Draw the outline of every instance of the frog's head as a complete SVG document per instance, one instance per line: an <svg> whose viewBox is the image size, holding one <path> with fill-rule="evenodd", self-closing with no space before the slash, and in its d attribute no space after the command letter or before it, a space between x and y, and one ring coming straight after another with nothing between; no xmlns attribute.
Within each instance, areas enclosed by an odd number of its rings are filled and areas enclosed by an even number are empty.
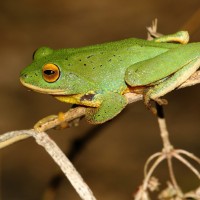
<svg viewBox="0 0 200 200"><path fill-rule="evenodd" d="M91 84L80 75L73 71L73 67L69 67L65 58L67 54L67 50L63 48L63 51L56 50L46 47L41 47L34 53L33 60L31 64L21 71L20 78L21 83L28 88L35 91L42 93L50 94L55 95L66 95L82 93L91 89Z"/></svg>

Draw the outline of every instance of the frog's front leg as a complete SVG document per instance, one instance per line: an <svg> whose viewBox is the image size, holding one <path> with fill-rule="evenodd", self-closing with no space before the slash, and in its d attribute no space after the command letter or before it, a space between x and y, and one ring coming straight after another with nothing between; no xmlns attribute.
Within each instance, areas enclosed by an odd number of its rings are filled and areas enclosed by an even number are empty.
<svg viewBox="0 0 200 200"><path fill-rule="evenodd" d="M100 124L111 119L121 112L125 107L127 104L128 103L126 98L122 95L118 93L110 92L108 92L108 93L96 95L96 99L97 99L102 102L101 103L99 107L95 108L87 108L86 113L86 119L89 123L94 124Z"/></svg>

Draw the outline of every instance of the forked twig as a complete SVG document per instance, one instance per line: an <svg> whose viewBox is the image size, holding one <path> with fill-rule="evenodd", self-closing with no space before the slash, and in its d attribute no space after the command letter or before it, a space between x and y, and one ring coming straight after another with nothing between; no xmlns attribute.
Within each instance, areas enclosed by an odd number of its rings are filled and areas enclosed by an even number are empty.
<svg viewBox="0 0 200 200"><path fill-rule="evenodd" d="M144 173L145 175L143 182L135 196L134 200L142 200L146 199L147 200L151 198L149 198L148 189L148 184L150 184L150 180L153 173L158 166L162 161L166 159L167 161L171 183L168 187L172 187L175 194L172 195L174 195L180 199L182 199L186 196L189 194L183 194L176 180L174 171L173 169L172 158L176 158L177 159L189 168L197 177L200 181L200 172L188 161L179 154L181 154L185 155L192 159L198 163L200 164L200 159L196 156L184 150L178 149L177 150L172 146L170 141L169 138L169 134L167 128L163 110L162 106L161 106L157 104L156 105L158 112L158 122L160 130L160 134L162 139L163 144L163 148L161 152L158 152L149 157L149 158L146 162L144 169ZM148 28L149 31L153 31L153 34L149 33L148 37L151 36L155 37L157 29L155 27L151 28ZM194 199L200 199L200 195L197 194L193 192ZM151 161L156 158L158 158L153 163L151 167L149 169L149 165ZM170 199L172 198L170 192L167 194L167 198ZM183 87L187 86L187 83L186 83L179 87ZM154 26L158 25L156 21L153 25ZM165 193L165 198L166 196L166 191ZM161 195L159 196L162 196L162 192Z"/></svg>
<svg viewBox="0 0 200 200"><path fill-rule="evenodd" d="M144 195L147 200L149 199L148 194L148 189L152 175L153 173L160 163L166 159L167 161L169 172L169 174L171 181L172 184L169 186L174 188L173 189L177 197L182 198L186 195L181 190L176 180L174 171L173 169L172 158L175 158L181 162L191 170L197 177L200 181L200 172L188 161L179 154L181 154L185 155L192 159L198 163L200 164L200 159L189 152L186 151L181 149L174 149L170 142L169 137L168 131L167 131L165 122L164 118L160 119L158 115L158 121L160 129L162 141L163 141L163 148L161 152L158 152L150 156L148 160L146 162L144 169L145 176L143 182L135 196L134 200L144 200ZM150 163L156 158L151 167L149 167ZM199 195L196 199L200 199ZM195 194L196 197L199 194ZM170 198L170 193L168 197Z"/></svg>

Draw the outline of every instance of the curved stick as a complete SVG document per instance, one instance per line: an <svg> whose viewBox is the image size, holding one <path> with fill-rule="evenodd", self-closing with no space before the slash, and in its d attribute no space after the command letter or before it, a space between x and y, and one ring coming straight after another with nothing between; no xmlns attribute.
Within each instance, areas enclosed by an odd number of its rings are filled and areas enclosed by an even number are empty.
<svg viewBox="0 0 200 200"><path fill-rule="evenodd" d="M197 169L190 164L186 159L181 156L177 154L172 155L176 158L189 168L198 178L199 180L200 178L200 174Z"/></svg>
<svg viewBox="0 0 200 200"><path fill-rule="evenodd" d="M155 153L149 157L145 164L144 169L144 175L146 178L148 166L153 159L160 156L161 155L163 154L160 152L156 152L158 153Z"/></svg>
<svg viewBox="0 0 200 200"><path fill-rule="evenodd" d="M200 158L199 158L193 154L185 150L181 149L177 149L176 152L176 153L185 155L189 157L189 158L194 160L195 161L199 164L200 164Z"/></svg>

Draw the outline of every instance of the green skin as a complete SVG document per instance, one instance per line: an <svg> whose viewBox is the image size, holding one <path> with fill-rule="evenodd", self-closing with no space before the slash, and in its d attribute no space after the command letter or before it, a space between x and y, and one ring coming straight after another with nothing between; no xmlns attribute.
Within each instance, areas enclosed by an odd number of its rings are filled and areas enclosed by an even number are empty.
<svg viewBox="0 0 200 200"><path fill-rule="evenodd" d="M23 69L20 76L20 80L23 85L35 91L52 95L58 99L65 102L78 104L87 106L86 117L87 121L93 124L98 124L110 120L123 110L127 104L127 100L124 95L131 88L142 86L145 104L150 107L149 100L158 100L158 98L169 92L177 87L190 77L199 67L200 57L200 43L181 44L167 43L174 40L174 38L179 39L181 34L187 34L187 32L178 32L171 37L172 35L162 37L158 40L148 41L134 38L85 47L55 50L45 47L40 48L35 52L32 64ZM51 83L44 80L42 73L42 67L47 63L55 64L60 69L60 75L58 79Z"/></svg>

